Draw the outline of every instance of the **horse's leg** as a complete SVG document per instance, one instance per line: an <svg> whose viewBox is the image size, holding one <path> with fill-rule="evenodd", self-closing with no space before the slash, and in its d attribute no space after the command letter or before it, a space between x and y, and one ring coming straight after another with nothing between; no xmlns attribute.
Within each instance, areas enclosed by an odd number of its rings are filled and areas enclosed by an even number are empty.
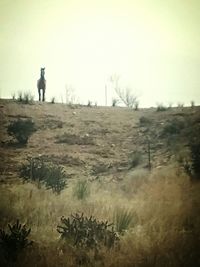
<svg viewBox="0 0 200 267"><path fill-rule="evenodd" d="M41 94L40 89L38 89L39 99L40 102L41 100Z"/></svg>
<svg viewBox="0 0 200 267"><path fill-rule="evenodd" d="M43 88L43 103L45 100L45 90Z"/></svg>

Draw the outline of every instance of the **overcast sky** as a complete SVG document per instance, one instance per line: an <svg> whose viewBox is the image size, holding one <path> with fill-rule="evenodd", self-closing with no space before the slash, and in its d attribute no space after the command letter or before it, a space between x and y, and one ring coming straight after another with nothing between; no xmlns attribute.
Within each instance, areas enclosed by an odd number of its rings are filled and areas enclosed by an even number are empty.
<svg viewBox="0 0 200 267"><path fill-rule="evenodd" d="M81 103L85 103L89 100L96 101L100 104L105 104L105 85L107 85L109 104L115 95L109 77L113 74L118 74L120 78L119 83L122 88L130 87L138 96L140 101L140 106L154 106L158 103L168 104L170 101L174 104L181 102L188 104L193 100L200 105L200 0L100 0L0 0L0 97L11 98L12 93L20 91L31 91L38 99L36 84L40 74L40 67L46 67L47 93L47 98L56 97L58 101L65 98L65 86L74 88L76 96Z"/></svg>

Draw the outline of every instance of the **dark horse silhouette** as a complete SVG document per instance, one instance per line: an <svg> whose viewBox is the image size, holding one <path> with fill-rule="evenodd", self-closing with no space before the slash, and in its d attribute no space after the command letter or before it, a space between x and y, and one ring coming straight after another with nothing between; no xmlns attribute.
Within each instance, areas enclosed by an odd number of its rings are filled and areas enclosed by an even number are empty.
<svg viewBox="0 0 200 267"><path fill-rule="evenodd" d="M45 73L45 68L41 68L41 73L40 78L37 82L37 85L39 97L39 101L41 101L41 89L43 92L42 97L42 101L45 101L45 95L46 85L46 81L44 77Z"/></svg>

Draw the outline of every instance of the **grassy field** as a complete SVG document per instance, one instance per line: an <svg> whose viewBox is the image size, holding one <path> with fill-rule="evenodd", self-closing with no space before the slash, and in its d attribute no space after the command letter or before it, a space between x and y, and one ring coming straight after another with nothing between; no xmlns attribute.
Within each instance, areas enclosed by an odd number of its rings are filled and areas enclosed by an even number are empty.
<svg viewBox="0 0 200 267"><path fill-rule="evenodd" d="M1 244L0 261L1 266L59 267L63 266L136 267L200 267L200 197L199 193L200 185L198 177L192 178L186 171L185 162L191 162L190 145L191 141L199 139L200 129L200 107L172 108L159 112L154 108L135 111L130 109L117 107L95 107L69 106L62 104L41 103L23 104L10 100L0 100L0 132L1 142L0 151L1 155L0 168L0 228L8 231L8 223L14 224L17 219L31 229L28 239L33 241L32 245L20 250L16 258L12 261L5 257L5 250ZM77 247L69 240L61 239L56 227L61 224L61 216L68 217L76 213L83 214L88 217L92 216L99 221L110 222L119 240L111 247L99 244L98 248ZM43 182L29 180L25 182L20 176L20 170L27 161L28 157L41 159L55 166L61 166L65 173L66 187L58 194L47 188ZM31 119L34 123L36 128L26 145L19 144L16 139L8 135L7 128L11 122L19 119L24 120Z"/></svg>

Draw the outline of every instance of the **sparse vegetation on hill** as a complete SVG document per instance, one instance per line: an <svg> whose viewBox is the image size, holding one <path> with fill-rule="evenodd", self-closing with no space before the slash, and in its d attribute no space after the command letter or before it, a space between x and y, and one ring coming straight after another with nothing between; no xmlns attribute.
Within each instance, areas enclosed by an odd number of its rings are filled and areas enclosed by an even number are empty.
<svg viewBox="0 0 200 267"><path fill-rule="evenodd" d="M34 100L34 96L29 92L23 92L25 93L21 92L18 92L18 95L16 101L17 99L17 102L24 104L33 104ZM13 98L15 101L15 95L12 96L14 96Z"/></svg>
<svg viewBox="0 0 200 267"><path fill-rule="evenodd" d="M34 240L33 244L21 250L13 263L7 258L1 245L3 241L0 238L0 266L36 267L90 267L126 267L135 266L140 267L181 266L188 267L200 265L200 229L200 217L199 148L200 110L198 106L178 109L173 107L164 112L156 112L156 109L140 109L136 112L128 108L117 107L113 108L105 107L92 108L84 106L72 109L67 105L46 103L31 105L18 104L16 101L0 100L0 134L1 138L0 151L1 155L0 170L0 227L5 234L11 235L5 230L8 223L13 227L17 218L28 225L27 232L32 229L26 238L28 243ZM28 146L15 146L10 143L7 128L15 119L24 120L31 117L38 129L28 140ZM186 160L189 167L187 173L184 168ZM147 165L149 154L151 166Z"/></svg>

